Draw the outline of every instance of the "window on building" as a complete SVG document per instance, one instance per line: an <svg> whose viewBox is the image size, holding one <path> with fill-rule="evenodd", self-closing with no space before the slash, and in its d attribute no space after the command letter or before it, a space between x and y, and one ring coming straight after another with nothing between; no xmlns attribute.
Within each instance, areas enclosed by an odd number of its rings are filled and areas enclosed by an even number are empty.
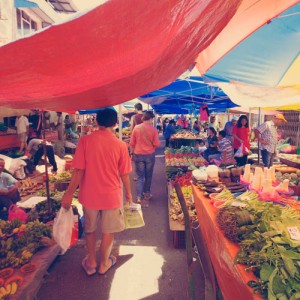
<svg viewBox="0 0 300 300"><path fill-rule="evenodd" d="M19 9L17 9L17 20L18 32L19 36L25 36L37 31L37 23L33 20L23 11Z"/></svg>

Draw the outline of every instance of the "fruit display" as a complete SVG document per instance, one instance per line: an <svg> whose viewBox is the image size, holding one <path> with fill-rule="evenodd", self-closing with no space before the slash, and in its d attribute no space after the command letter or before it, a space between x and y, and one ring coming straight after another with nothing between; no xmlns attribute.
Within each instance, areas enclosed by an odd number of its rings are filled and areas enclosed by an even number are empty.
<svg viewBox="0 0 300 300"><path fill-rule="evenodd" d="M0 287L0 300L5 299L10 296L15 294L16 293L18 288L20 284L16 283L19 281L15 280L13 281L7 282L6 281L4 285ZM19 275L18 277L20 277Z"/></svg>
<svg viewBox="0 0 300 300"><path fill-rule="evenodd" d="M278 155L279 157L281 162L293 167L300 168L300 155L294 154L280 154Z"/></svg>
<svg viewBox="0 0 300 300"><path fill-rule="evenodd" d="M18 268L25 264L29 263L33 255L41 248L45 246L45 237L47 240L52 238L52 233L50 228L44 224L37 221L24 224L20 220L16 219L11 221L4 221L0 220L0 246L1 244L0 253L0 270L9 267Z"/></svg>
<svg viewBox="0 0 300 300"><path fill-rule="evenodd" d="M298 172L289 173L285 172L286 173L283 173L279 171L275 173L276 180L280 182L282 182L287 179L289 180L289 186L300 186L300 170L296 171Z"/></svg>
<svg viewBox="0 0 300 300"><path fill-rule="evenodd" d="M35 183L37 182L32 181L30 178L26 178L26 179L20 181L21 185L21 187L19 187L20 196L22 197L30 195L35 193L43 189L44 188L44 184L41 182Z"/></svg>
<svg viewBox="0 0 300 300"><path fill-rule="evenodd" d="M196 166L200 166L205 165L207 164L206 160L201 156L199 156L199 152L197 148L193 147L186 146L182 146L180 149L166 148L165 153L165 160L166 166L183 166L187 167L191 165L192 164Z"/></svg>
<svg viewBox="0 0 300 300"><path fill-rule="evenodd" d="M130 139L131 136L130 129L129 127L125 128L122 128L122 137L123 141L125 139ZM115 134L118 139L119 137L119 132L116 132Z"/></svg>
<svg viewBox="0 0 300 300"><path fill-rule="evenodd" d="M171 139L203 139L207 138L207 136L203 134L199 134L191 131L185 130L180 130L171 136Z"/></svg>

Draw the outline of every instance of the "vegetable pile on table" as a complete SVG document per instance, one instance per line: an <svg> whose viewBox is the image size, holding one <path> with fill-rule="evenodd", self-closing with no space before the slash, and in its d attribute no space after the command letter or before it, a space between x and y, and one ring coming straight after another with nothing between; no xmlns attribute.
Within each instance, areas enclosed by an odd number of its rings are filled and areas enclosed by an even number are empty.
<svg viewBox="0 0 300 300"><path fill-rule="evenodd" d="M224 232L226 237L232 241L238 243L240 247L235 259L235 263L249 265L248 270L252 270L258 278L256 281L251 281L247 284L253 288L255 293L260 293L262 296L271 300L282 299L289 299L291 300L300 299L300 212L287 206L283 207L269 202L263 202L256 200L242 201L244 207L239 207L233 206L229 203L219 210L217 214L217 220L220 227Z"/></svg>
<svg viewBox="0 0 300 300"><path fill-rule="evenodd" d="M174 187L175 183L179 183L180 186L187 206L190 217L191 222L197 221L197 216L194 203L192 197L192 189L191 185L192 173L188 172L184 175L178 176L178 175L171 181L170 182L172 186L172 190L170 193L170 206L169 215L170 219L174 221L178 221L180 224L184 225L184 217L182 209L175 189Z"/></svg>
<svg viewBox="0 0 300 300"><path fill-rule="evenodd" d="M1 245L0 252L0 270L9 267L18 268L25 264L29 262L34 254L41 248L48 244L50 239L52 238L52 233L50 228L46 225L37 221L24 224L20 220L16 219L11 221L0 221L0 241Z"/></svg>

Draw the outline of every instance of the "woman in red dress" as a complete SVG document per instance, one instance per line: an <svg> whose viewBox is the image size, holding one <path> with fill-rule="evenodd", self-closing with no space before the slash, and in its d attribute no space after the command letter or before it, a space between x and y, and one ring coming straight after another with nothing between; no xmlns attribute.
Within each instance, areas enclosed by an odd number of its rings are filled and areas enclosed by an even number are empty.
<svg viewBox="0 0 300 300"><path fill-rule="evenodd" d="M244 166L247 162L248 155L250 148L250 132L249 123L248 119L246 115L241 115L236 125L233 127L232 134L234 138L233 143L234 152L236 153L236 152L239 148L242 142L243 146L243 156L241 157L235 157L236 161L237 161L237 165L242 166Z"/></svg>

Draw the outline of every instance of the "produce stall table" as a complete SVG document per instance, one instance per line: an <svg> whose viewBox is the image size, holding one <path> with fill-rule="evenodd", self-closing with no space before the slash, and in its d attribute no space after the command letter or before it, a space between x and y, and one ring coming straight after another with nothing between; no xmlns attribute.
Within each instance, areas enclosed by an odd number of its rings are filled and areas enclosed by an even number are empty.
<svg viewBox="0 0 300 300"><path fill-rule="evenodd" d="M172 147L173 148L177 149L181 147L182 146L189 146L194 147L196 141L200 142L204 140L202 137L198 137L200 138L171 138L170 140L170 144Z"/></svg>
<svg viewBox="0 0 300 300"><path fill-rule="evenodd" d="M18 138L17 134L8 134L2 135L1 133L0 138L0 150L1 150L18 147L20 146L20 142Z"/></svg>
<svg viewBox="0 0 300 300"><path fill-rule="evenodd" d="M30 300L35 298L40 288L43 283L44 277L48 269L52 263L59 253L61 248L56 244L52 245L54 246L46 247L38 252L32 257L32 262L37 264L38 268L33 272L24 276L24 281L22 285L18 288L16 294L9 297L9 299L14 300Z"/></svg>
<svg viewBox="0 0 300 300"><path fill-rule="evenodd" d="M169 182L167 188L168 186L168 202L169 222L169 226L171 233L172 231L173 244L174 248L184 248L185 244L185 236L184 238L185 231L185 226L178 221L176 220L172 220L172 218L170 216L170 210L172 205L171 201L172 187L171 183Z"/></svg>
<svg viewBox="0 0 300 300"><path fill-rule="evenodd" d="M247 286L247 282L251 280L255 280L256 278L252 272L246 272L245 270L246 266L242 265L234 265L234 259L238 251L239 247L238 245L231 242L226 238L216 222L216 215L217 209L210 203L209 198L205 197L202 191L201 191L194 185L192 185L194 199L201 231L206 243L207 248L211 259L220 289L225 300L241 299L245 300L252 299L263 299L258 295L253 293L253 289Z"/></svg>

